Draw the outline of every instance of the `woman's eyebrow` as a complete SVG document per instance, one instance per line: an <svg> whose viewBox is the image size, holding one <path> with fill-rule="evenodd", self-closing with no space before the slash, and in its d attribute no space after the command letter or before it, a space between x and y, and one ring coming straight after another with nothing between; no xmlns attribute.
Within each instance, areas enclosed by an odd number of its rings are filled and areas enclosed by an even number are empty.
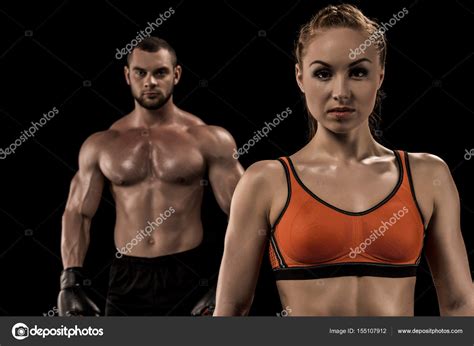
<svg viewBox="0 0 474 346"><path fill-rule="evenodd" d="M310 65L310 66L316 63L323 65L327 67L331 67L331 65L323 61L319 60L317 60L313 61Z"/></svg>
<svg viewBox="0 0 474 346"><path fill-rule="evenodd" d="M373 62L369 59L367 58L362 58L360 59L359 59L349 64L348 67L354 66L355 65L361 62L367 61L367 62L371 63Z"/></svg>
<svg viewBox="0 0 474 346"><path fill-rule="evenodd" d="M372 61L370 59L366 58L362 58L350 63L348 66L349 67L353 66L361 62L368 61L366 62L372 63ZM327 67L331 67L331 65L321 60L316 60L312 62L311 62L310 66L317 63Z"/></svg>

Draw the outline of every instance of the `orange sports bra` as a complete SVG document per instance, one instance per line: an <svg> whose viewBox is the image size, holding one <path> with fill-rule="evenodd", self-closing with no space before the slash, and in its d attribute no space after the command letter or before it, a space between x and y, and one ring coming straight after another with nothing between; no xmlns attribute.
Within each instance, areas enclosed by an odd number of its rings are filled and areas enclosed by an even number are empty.
<svg viewBox="0 0 474 346"><path fill-rule="evenodd" d="M400 151L394 151L399 173L398 181L394 189L385 199L366 211L358 212L351 212L340 209L324 201L308 189L300 179L289 157L279 159L285 170L288 187L288 196L285 206L276 221L271 233L269 251L270 259L276 280L286 280L312 279L347 276L407 277L416 275L416 270L420 260L425 234L423 218L415 197L407 153Z"/></svg>

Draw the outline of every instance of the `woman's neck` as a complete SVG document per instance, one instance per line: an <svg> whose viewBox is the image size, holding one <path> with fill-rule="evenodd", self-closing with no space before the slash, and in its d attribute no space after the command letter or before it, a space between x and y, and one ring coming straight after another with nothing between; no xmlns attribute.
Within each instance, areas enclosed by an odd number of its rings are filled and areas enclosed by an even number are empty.
<svg viewBox="0 0 474 346"><path fill-rule="evenodd" d="M305 148L305 152L309 157L318 156L327 156L338 161L360 161L368 157L382 154L382 146L376 142L369 130L368 126L361 126L348 133L335 133L323 127L319 127L315 135Z"/></svg>

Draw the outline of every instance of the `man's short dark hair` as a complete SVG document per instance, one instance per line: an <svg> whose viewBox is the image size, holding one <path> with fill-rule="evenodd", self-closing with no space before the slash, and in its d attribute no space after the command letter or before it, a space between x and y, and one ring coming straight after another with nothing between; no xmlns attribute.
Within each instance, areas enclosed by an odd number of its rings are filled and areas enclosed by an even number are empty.
<svg viewBox="0 0 474 346"><path fill-rule="evenodd" d="M164 49L168 50L171 56L172 63L173 67L177 67L177 58L176 53L172 46L168 42L163 39L156 37L151 36L141 40L128 56L127 54L127 66L129 66L132 54L135 49L139 49L148 52L156 52L160 50L160 49Z"/></svg>

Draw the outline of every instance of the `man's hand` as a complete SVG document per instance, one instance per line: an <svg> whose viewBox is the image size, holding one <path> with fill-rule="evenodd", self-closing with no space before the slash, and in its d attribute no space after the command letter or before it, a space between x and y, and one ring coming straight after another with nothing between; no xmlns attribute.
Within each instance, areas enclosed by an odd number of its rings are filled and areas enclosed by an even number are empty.
<svg viewBox="0 0 474 346"><path fill-rule="evenodd" d="M82 271L82 268L78 267L74 267L63 270L61 275L60 284L61 290L58 297L58 304L59 316L100 316L100 311L94 302L87 297L83 287L83 282L85 278Z"/></svg>
<svg viewBox="0 0 474 346"><path fill-rule="evenodd" d="M216 287L213 287L201 298L192 310L191 313L192 316L212 316L213 313L215 308L216 300Z"/></svg>

